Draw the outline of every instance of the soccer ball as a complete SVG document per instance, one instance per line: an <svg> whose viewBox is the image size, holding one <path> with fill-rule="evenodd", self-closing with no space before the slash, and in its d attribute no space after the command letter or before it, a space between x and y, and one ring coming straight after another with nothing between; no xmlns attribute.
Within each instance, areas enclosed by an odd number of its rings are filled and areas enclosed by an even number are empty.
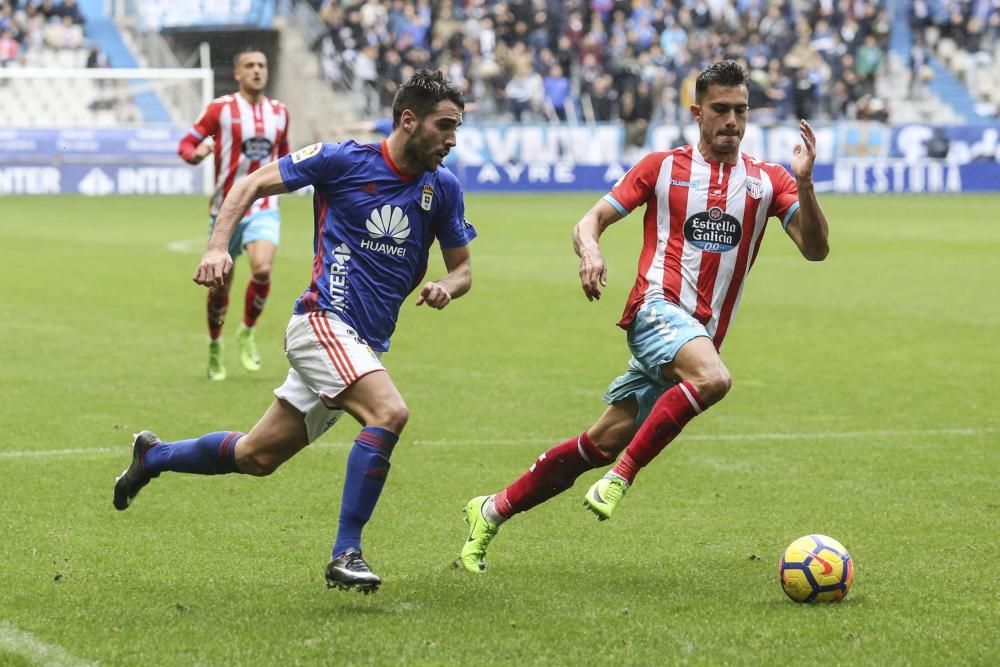
<svg viewBox="0 0 1000 667"><path fill-rule="evenodd" d="M799 538L787 547L782 556L779 565L780 580L785 593L795 602L838 602L845 597L851 586L854 574L854 565L850 555L841 543L824 535L813 534Z"/></svg>

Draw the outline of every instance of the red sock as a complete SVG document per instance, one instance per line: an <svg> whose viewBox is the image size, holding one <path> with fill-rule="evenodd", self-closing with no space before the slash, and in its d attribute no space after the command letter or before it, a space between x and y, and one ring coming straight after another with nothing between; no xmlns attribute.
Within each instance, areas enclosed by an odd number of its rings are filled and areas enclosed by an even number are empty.
<svg viewBox="0 0 1000 667"><path fill-rule="evenodd" d="M222 328L228 308L229 301L229 297L228 293L221 290L214 290L209 292L207 304L207 320L211 340L217 340L221 335Z"/></svg>
<svg viewBox="0 0 1000 667"><path fill-rule="evenodd" d="M655 403L649 415L641 426L612 471L632 484L638 471L654 459L681 431L688 422L703 411L702 402L695 388L685 381L667 390Z"/></svg>
<svg viewBox="0 0 1000 667"><path fill-rule="evenodd" d="M604 455L585 432L579 436L572 438L548 450L539 457L531 467L504 490L494 496L494 507L499 514L508 518L514 514L528 510L570 488L578 477L588 470L609 464L612 460Z"/></svg>
<svg viewBox="0 0 1000 667"><path fill-rule="evenodd" d="M245 295L245 301L243 323L248 328L254 326L266 303L270 288L270 280L265 282L261 282L251 279L248 283Z"/></svg>

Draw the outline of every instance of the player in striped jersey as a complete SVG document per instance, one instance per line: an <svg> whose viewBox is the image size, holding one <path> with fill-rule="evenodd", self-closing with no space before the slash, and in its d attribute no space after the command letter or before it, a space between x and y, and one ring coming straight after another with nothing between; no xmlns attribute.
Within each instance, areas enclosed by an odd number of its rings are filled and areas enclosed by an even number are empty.
<svg viewBox="0 0 1000 667"><path fill-rule="evenodd" d="M393 132L381 143L314 144L270 164L236 184L223 203L216 228L194 276L196 282L217 290L233 267L226 247L243 211L258 198L314 186L314 257L309 285L298 300L286 331L285 350L291 368L269 409L249 432L219 431L188 440L164 442L147 430L136 435L131 464L115 482L113 502L117 510L125 510L139 491L162 472L270 474L332 426L346 411L363 425L348 456L337 533L325 574L328 586L372 592L382 583L361 556L361 533L377 504L390 467L390 456L409 417L407 405L382 363L403 301L416 290L416 304L442 309L471 288L470 242L477 234L466 220L463 196L457 177L441 164L455 143L464 105L463 94L438 72L419 70L398 90L393 103ZM436 280L424 281L430 248L437 240L447 273Z"/></svg>
<svg viewBox="0 0 1000 667"><path fill-rule="evenodd" d="M214 154L215 189L210 202L209 235L213 229L223 200L236 181L288 153L289 114L285 105L263 95L268 79L267 55L250 47L237 54L234 63L234 77L238 84L238 92L223 96L209 103L191 129L182 139L178 148L179 155L190 164L198 164L210 154ZM230 254L236 259L245 249L252 272L245 292L243 320L237 333L241 363L246 370L253 372L260 370L261 362L256 344L254 327L265 305L270 289L271 270L280 237L280 215L276 195L255 201L245 213L230 243ZM210 380L223 380L227 376L223 358L222 326L228 309L232 275L221 288L208 292L207 319L210 339L207 375Z"/></svg>
<svg viewBox="0 0 1000 667"><path fill-rule="evenodd" d="M476 573L485 568L485 550L503 521L567 490L584 471L618 462L586 492L583 504L602 520L609 518L638 473L696 416L726 396L732 379L718 352L737 309L745 280L757 254L768 218L776 217L806 260L822 261L828 254L828 226L815 194L812 179L816 137L806 120L800 122L801 143L792 151L791 168L794 179L779 165L763 162L739 151L747 120L748 92L746 72L733 60L714 64L699 75L691 112L701 131L698 144L646 155L575 226L573 236L583 291L589 300L600 299L608 271L598 241L605 229L640 206L646 205L638 274L619 325L626 330L631 357L627 372L611 383L604 397L609 407L588 430L544 452L525 473L498 494L471 499L465 509L469 532L459 564Z"/></svg>

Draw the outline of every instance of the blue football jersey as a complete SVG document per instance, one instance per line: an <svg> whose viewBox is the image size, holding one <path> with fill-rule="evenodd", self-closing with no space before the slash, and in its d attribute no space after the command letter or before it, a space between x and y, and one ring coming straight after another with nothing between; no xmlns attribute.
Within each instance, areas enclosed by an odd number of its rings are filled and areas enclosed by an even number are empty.
<svg viewBox="0 0 1000 667"><path fill-rule="evenodd" d="M321 310L333 312L352 327L375 351L387 351L402 302L421 282L426 270L430 247L436 238L441 248L463 247L476 237L475 229L466 221L462 192L456 177L445 167L415 176L404 175L392 162L385 142L364 144L348 141L338 144L313 144L280 159L278 165L285 186L291 191L309 185L314 186L314 257L310 285L294 305L296 315Z"/></svg>

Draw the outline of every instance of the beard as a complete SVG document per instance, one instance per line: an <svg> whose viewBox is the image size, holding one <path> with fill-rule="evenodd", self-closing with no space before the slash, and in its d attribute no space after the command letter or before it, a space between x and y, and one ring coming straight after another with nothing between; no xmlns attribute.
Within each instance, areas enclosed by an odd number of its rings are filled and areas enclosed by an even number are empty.
<svg viewBox="0 0 1000 667"><path fill-rule="evenodd" d="M404 153L411 164L417 165L424 171L434 171L438 165L435 155L430 147L421 135L415 134L409 139L404 147Z"/></svg>

